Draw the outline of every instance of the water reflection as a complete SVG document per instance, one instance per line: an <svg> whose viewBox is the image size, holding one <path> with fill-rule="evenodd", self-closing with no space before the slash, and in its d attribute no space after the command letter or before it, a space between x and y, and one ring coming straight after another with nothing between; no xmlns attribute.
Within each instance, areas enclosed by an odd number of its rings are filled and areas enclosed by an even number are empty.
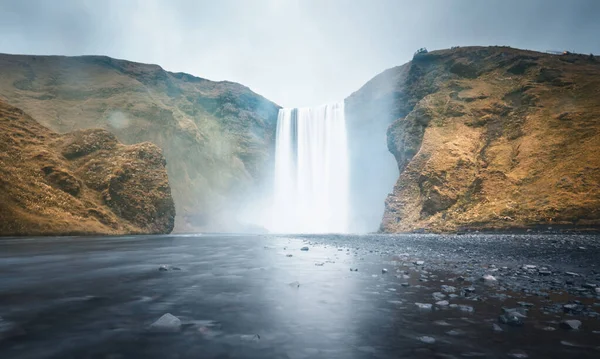
<svg viewBox="0 0 600 359"><path fill-rule="evenodd" d="M0 272L5 274L0 280L0 316L20 329L19 333L0 331L0 353L2 358L88 357L99 358L369 358L484 356L503 357L515 349L547 357L596 357L593 329L600 329L597 319L584 319L585 332L544 331L562 318L557 314L542 314L544 303L533 297L523 298L523 294L504 291L502 298L493 296L495 292L479 283L456 282L454 273L426 272L411 264L414 259L391 250L373 251L342 246L344 238L334 237L324 245L312 245L304 238L261 236L178 237L170 236L128 241L114 239L90 239L86 242L67 240L61 242L29 241L25 244L0 241ZM435 303L432 293L439 292L442 284L457 286L457 291L473 284L480 299L446 296L450 303L472 307L472 312L461 307L419 310L415 303ZM519 300L534 303L524 328L503 327L501 332L493 331L502 306L516 306ZM166 312L176 316L184 323L180 332L173 334L149 333L148 326ZM161 265L167 265L167 271L158 271ZM581 346L565 346L561 341ZM308 245L309 251L299 250Z"/></svg>

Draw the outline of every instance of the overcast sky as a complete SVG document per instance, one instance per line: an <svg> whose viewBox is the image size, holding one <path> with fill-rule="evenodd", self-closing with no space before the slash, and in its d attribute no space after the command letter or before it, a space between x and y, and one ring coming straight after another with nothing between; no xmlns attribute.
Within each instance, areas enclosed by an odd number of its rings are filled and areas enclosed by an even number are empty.
<svg viewBox="0 0 600 359"><path fill-rule="evenodd" d="M289 107L312 106L345 98L375 75L386 69L409 61L414 51L423 46L429 49L447 48L456 45L503 45L544 51L569 49L578 52L600 54L600 0L411 0L170 0L0 0L0 53L78 55L95 54L148 63L155 63L170 71L185 72L204 78L239 82L280 105Z"/></svg>

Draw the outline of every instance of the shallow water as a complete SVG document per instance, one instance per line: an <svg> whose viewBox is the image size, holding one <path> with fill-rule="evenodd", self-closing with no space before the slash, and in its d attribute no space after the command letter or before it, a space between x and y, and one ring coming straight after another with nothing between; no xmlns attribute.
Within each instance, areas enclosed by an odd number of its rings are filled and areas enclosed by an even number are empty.
<svg viewBox="0 0 600 359"><path fill-rule="evenodd" d="M16 239L0 241L0 358L439 358L466 357L507 358L525 354L532 358L597 358L600 354L600 320L592 315L569 315L543 308L578 298L588 313L600 309L600 300L589 291L576 297L563 288L549 289L547 279L518 279L509 271L526 263L551 265L555 272L576 268L588 282L599 279L593 269L599 253L595 236L465 236L447 237L427 235L385 236L200 236L141 236L137 237ZM415 303L436 303L432 296L444 283L460 289L474 286L474 294L448 299L449 303L468 307L446 308L434 305L432 310L419 310ZM501 307L516 307L518 300L533 303L522 328L498 323ZM183 321L177 332L154 332L149 326L167 312ZM500 283L488 286L478 280L479 274L490 270L492 263L510 268L494 274ZM577 319L583 322L581 331L567 331L558 327L561 319ZM550 297L535 295L539 285ZM461 282L456 279L462 273L474 274ZM502 332L493 331L493 323L499 324ZM414 265L415 260L424 260L424 265ZM584 250L568 252L567 247ZM551 326L555 331L542 330ZM168 270L158 270L164 264Z"/></svg>

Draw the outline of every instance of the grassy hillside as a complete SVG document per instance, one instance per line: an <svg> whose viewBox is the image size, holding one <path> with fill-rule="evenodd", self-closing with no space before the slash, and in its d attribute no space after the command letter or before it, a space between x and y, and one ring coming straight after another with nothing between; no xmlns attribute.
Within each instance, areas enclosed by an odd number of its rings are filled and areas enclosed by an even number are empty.
<svg viewBox="0 0 600 359"><path fill-rule="evenodd" d="M129 146L121 145L111 133L100 129L78 131L61 135L47 129L19 109L0 101L0 235L45 235L90 234L170 233L174 227L175 210L169 187L164 158L159 148L148 142Z"/></svg>
<svg viewBox="0 0 600 359"><path fill-rule="evenodd" d="M416 55L410 63L388 70L375 78L352 96L357 99L369 99L363 107L374 101L381 103L379 121L389 121L388 148L395 156L400 174L392 193L387 197L381 231L396 232L424 229L434 231L451 231L465 228L480 229L499 229L562 225L586 228L600 226L600 100L600 59L589 55L552 55L503 47L466 47Z"/></svg>
<svg viewBox="0 0 600 359"><path fill-rule="evenodd" d="M168 174L177 211L175 231L226 230L242 230L236 217L248 198L248 193L257 193L268 176L268 166L273 157L275 131L278 106L238 84L227 82L213 82L186 74L167 72L160 67L97 56L72 57L0 55L0 98L22 109L45 126L60 133L83 129L100 128L110 131L123 143L132 144L148 141L156 144L162 149L167 161Z"/></svg>

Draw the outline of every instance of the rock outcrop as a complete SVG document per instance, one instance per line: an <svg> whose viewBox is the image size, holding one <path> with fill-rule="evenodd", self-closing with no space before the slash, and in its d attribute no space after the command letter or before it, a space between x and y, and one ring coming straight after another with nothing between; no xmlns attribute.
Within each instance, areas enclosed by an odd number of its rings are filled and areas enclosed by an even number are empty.
<svg viewBox="0 0 600 359"><path fill-rule="evenodd" d="M147 142L126 146L119 143L113 134L102 129L79 130L62 135L55 133L41 125L21 110L0 101L0 235L9 236L97 234L151 234L170 233L174 227L175 209L167 176L165 159L157 146Z"/></svg>
<svg viewBox="0 0 600 359"><path fill-rule="evenodd" d="M79 57L0 55L0 98L22 109L45 126L60 133L97 128L101 128L115 134L118 140L128 145L148 141L161 148L167 161L167 169L177 212L175 231L182 232L207 231L246 231L249 227L242 227L238 220L247 204L263 195L262 189L269 186L270 168L273 161L276 123L279 107L241 85L229 82L215 82L185 74L168 72L158 66L137 63L100 56L85 56Z"/></svg>
<svg viewBox="0 0 600 359"><path fill-rule="evenodd" d="M392 192L386 200L384 217L380 229L384 232L401 232L418 230L451 231L466 229L480 229L484 230L557 226L588 228L600 226L600 148L600 59L589 55L552 55L503 47L466 47L415 55L410 63L386 71L352 96L383 98L388 102L378 121L390 121L387 132L388 148L395 157L400 175Z"/></svg>

